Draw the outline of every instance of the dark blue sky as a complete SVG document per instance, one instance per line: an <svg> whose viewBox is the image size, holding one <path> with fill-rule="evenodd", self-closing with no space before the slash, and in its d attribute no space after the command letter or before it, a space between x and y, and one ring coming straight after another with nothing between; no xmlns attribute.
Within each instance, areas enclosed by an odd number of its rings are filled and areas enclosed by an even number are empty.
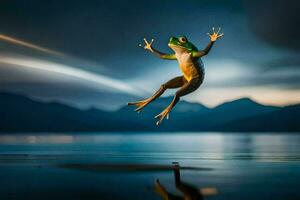
<svg viewBox="0 0 300 200"><path fill-rule="evenodd" d="M300 18L298 12L300 5L296 0L287 1L279 0L269 1L205 0L169 1L165 0L141 1L31 1L3 0L0 5L0 34L63 53L64 57L39 51L2 40L0 44L0 89L29 95L47 100L58 100L79 106L94 106L105 107L118 106L130 99L135 99L134 94L149 95L165 81L181 73L175 61L161 60L138 47L143 37L155 39L154 46L162 51L171 52L167 45L168 38L172 36L185 35L200 49L206 45L209 40L206 34L213 26L222 28L225 36L217 42L210 53L203 59L206 70L206 79L201 89L185 98L191 101L197 101L209 105L215 105L224 101L244 96L248 96L262 103L269 104L288 104L300 101L300 61L299 57L300 47Z"/></svg>

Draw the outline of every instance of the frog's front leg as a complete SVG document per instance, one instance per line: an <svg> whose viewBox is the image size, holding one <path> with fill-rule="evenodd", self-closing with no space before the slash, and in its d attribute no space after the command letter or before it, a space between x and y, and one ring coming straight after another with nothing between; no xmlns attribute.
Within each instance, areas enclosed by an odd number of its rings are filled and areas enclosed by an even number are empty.
<svg viewBox="0 0 300 200"><path fill-rule="evenodd" d="M215 28L213 26L212 31L212 33L207 33L210 38L210 42L208 44L205 49L198 51L193 52L193 57L199 58L208 54L216 40L224 36L224 33L219 34L219 33L221 29L220 27L217 32L215 32Z"/></svg>
<svg viewBox="0 0 300 200"><path fill-rule="evenodd" d="M154 41L154 39L151 39L151 40L149 43L145 37L144 39L145 44L144 46L141 44L138 45L141 47L142 47L146 50L148 50L159 57L163 59L173 60L177 59L176 58L175 54L169 54L163 53L159 51L152 47L152 45Z"/></svg>

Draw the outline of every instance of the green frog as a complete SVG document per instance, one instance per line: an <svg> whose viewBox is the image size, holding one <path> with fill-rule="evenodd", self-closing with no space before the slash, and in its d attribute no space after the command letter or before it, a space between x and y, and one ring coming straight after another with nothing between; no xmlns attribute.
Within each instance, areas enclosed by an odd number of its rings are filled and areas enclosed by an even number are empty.
<svg viewBox="0 0 300 200"><path fill-rule="evenodd" d="M199 88L202 83L204 79L204 67L202 62L201 57L208 54L215 41L224 35L224 33L219 34L220 28L216 31L212 27L212 33L206 33L210 36L210 41L206 48L202 50L198 50L196 46L191 43L185 36L177 37L170 37L168 45L174 52L173 54L169 54L163 53L159 51L152 47L154 40L153 38L149 43L144 37L145 46L140 45L145 49L163 59L173 60L177 60L180 68L184 76L179 76L172 79L161 85L161 87L150 97L144 100L139 101L135 102L129 102L128 105L134 105L138 108L135 109L138 113L146 106L164 93L168 89L180 88L175 94L171 103L159 114L154 117L158 119L155 125L160 125L165 118L169 119L169 114L173 107L177 104L181 97L186 95L194 91Z"/></svg>

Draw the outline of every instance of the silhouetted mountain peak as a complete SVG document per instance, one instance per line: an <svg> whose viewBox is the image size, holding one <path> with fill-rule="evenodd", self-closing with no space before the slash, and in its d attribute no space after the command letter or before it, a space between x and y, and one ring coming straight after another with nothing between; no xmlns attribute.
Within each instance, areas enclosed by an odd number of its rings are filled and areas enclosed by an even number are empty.
<svg viewBox="0 0 300 200"><path fill-rule="evenodd" d="M300 113L300 104L283 107L269 106L262 105L248 98L244 98L231 101L211 109L206 107L199 103L191 103L183 100L178 103L171 114L171 119L166 121L159 127L155 126L155 120L153 117L167 107L172 100L172 97L168 97L160 98L150 104L139 114L133 111L134 107L125 106L121 109L113 112L104 111L94 108L82 110L59 103L51 102L42 102L20 95L3 92L0 92L0 107L1 119L0 132L26 132L31 131L42 132L83 131L176 131L237 131L241 130L246 131L250 131L260 130L265 131L270 130L291 131L300 130L298 121Z"/></svg>
<svg viewBox="0 0 300 200"><path fill-rule="evenodd" d="M260 104L248 97L242 97L244 98L237 99L230 101L225 102L215 107L216 108L221 108L235 106L242 106L257 105L262 105Z"/></svg>

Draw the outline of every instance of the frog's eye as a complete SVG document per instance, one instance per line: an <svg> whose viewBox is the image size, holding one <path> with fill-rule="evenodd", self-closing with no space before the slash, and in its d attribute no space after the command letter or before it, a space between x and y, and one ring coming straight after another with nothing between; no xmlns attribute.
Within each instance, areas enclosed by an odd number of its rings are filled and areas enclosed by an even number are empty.
<svg viewBox="0 0 300 200"><path fill-rule="evenodd" d="M179 40L181 43L186 43L187 42L187 38L185 37L180 37Z"/></svg>

